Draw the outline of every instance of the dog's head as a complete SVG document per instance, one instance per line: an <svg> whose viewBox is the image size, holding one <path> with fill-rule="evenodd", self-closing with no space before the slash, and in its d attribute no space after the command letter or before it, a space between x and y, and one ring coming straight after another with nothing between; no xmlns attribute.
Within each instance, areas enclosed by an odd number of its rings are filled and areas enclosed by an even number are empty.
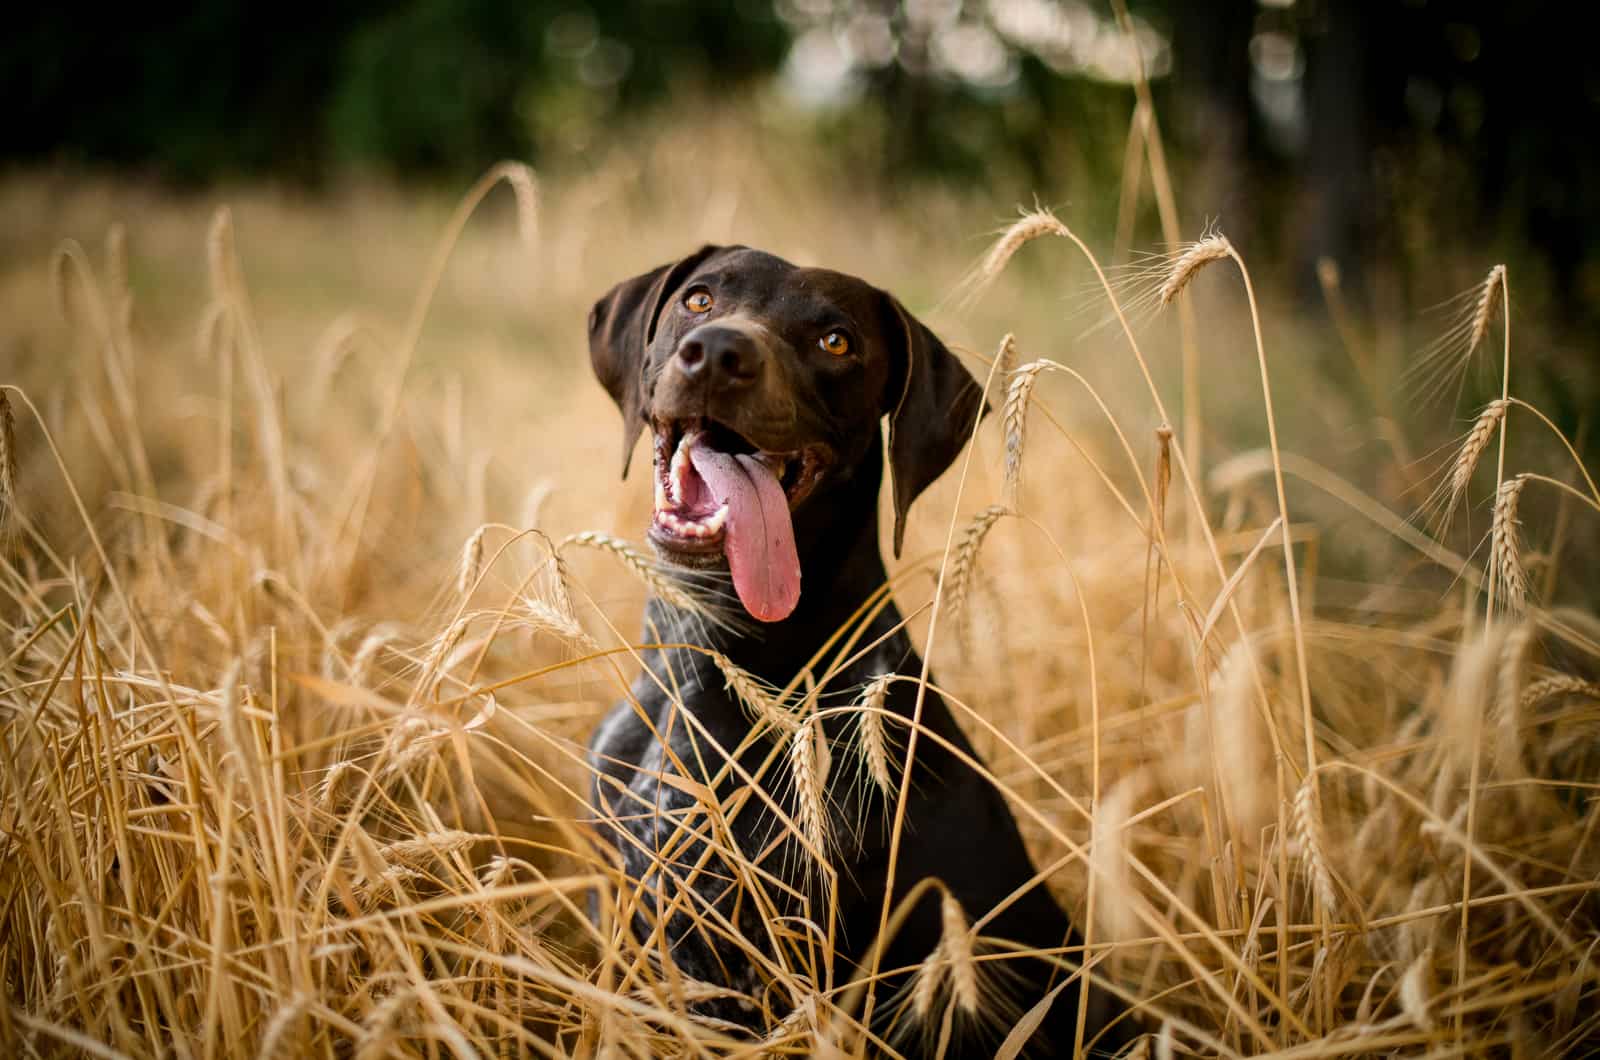
<svg viewBox="0 0 1600 1060"><path fill-rule="evenodd" d="M829 488L880 444L880 421L887 417L895 515L894 548L901 550L906 512L915 498L949 466L965 442L983 405L980 386L941 341L888 294L857 278L823 269L802 268L751 248L706 246L690 256L619 284L597 302L589 318L590 353L595 372L623 413L623 476L636 440L647 425L654 431L655 511L648 535L663 558L692 567L728 562L739 597L753 617L770 622L789 616L799 599L800 565L790 513L805 505L826 503Z"/></svg>

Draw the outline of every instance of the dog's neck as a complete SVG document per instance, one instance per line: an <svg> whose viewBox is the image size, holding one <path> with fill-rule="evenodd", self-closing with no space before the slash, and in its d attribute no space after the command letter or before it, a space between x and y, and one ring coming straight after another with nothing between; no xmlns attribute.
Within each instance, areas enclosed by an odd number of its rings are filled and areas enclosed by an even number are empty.
<svg viewBox="0 0 1600 1060"><path fill-rule="evenodd" d="M884 469L881 449L875 445L851 466L847 477L833 479L794 514L794 527L802 574L800 599L793 613L777 623L758 623L747 616L738 629L720 629L685 616L653 597L648 604L648 618L669 642L675 638L663 634L672 629L682 641L717 649L742 668L772 684L785 686L816 654L828 637L851 621L887 579L879 541L878 498ZM873 631L888 629L900 620L892 600L886 601L872 623Z"/></svg>

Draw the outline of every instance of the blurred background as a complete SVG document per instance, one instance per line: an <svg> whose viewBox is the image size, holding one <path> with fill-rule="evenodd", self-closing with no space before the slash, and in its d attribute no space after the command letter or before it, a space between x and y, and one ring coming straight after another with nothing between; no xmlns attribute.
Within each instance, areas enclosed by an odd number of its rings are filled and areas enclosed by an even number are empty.
<svg viewBox="0 0 1600 1060"><path fill-rule="evenodd" d="M49 249L66 236L92 244L116 221L127 224L129 264L147 328L186 329L200 304L202 223L217 202L236 207L243 260L285 364L303 362L331 319L356 304L398 317L456 197L497 159L528 161L541 175L540 247L531 262L508 251L513 208L495 199L462 250L433 309L418 365L483 378L478 352L548 387L584 386L580 325L587 303L611 283L711 239L758 243L797 260L857 271L898 292L951 339L981 352L1015 329L1029 354L1127 362L1098 324L1106 311L1081 263L1062 251L1029 252L977 308L950 308L963 276L1020 205L1052 207L1135 287L1140 256L1218 226L1250 260L1273 321L1268 343L1284 361L1288 440L1409 515L1436 481L1432 454L1499 391L1497 349L1459 389L1408 386L1407 368L1452 322L1438 307L1507 262L1517 334L1513 385L1594 453L1585 418L1600 391L1590 340L1600 319L1600 71L1559 5L1397 0L1224 0L1205 4L1132 0L1123 23L1115 5L1074 0L523 0L414 0L385 4L125 5L86 23L74 9L31 4L0 37L0 84L11 120L0 156L0 259L10 294L0 356L47 374L59 351L36 311ZM1220 454L1260 442L1259 394L1208 371L1205 430ZM1207 318L1245 323L1235 292L1219 283L1196 292ZM1142 71L1157 121L1147 136L1136 111ZM1248 330L1221 327L1231 357L1248 353ZM1166 168L1175 194L1163 203L1149 162Z"/></svg>
<svg viewBox="0 0 1600 1060"><path fill-rule="evenodd" d="M0 48L0 88L8 102L7 164L68 165L139 174L178 188L261 177L313 189L357 170L409 182L463 181L504 156L554 170L595 164L642 122L754 123L787 139L815 140L852 184L926 182L984 186L998 200L1082 201L1119 178L1133 81L1141 64L1152 84L1183 189L1238 240L1250 235L1296 263L1301 283L1318 256L1332 256L1351 278L1380 258L1419 268L1460 247L1531 256L1536 284L1572 324L1595 323L1600 261L1590 236L1600 219L1595 120L1600 107L1600 74L1562 4L1394 0L1221 0L1212 4L1132 2L1133 37L1118 32L1110 6L1073 0L648 0L632 2L440 0L376 3L162 4L118 8L85 27L79 13L42 4L11 20Z"/></svg>

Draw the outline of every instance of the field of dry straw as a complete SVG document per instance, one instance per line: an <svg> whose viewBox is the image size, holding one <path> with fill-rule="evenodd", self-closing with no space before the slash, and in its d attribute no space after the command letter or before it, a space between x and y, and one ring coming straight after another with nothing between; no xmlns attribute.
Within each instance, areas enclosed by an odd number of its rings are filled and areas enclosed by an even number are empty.
<svg viewBox="0 0 1600 1060"><path fill-rule="evenodd" d="M1220 235L1121 271L1080 230L1095 204L1027 215L986 250L973 239L1010 207L926 194L909 205L834 195L732 147L659 140L636 157L544 182L517 166L495 172L457 207L356 188L313 203L241 188L225 208L59 175L11 178L0 189L7 236L0 287L0 635L0 1053L111 1056L848 1055L863 1050L862 992L829 977L822 952L768 967L766 1040L752 1041L690 1009L703 988L658 963L656 941L618 933L615 866L584 822L585 737L633 672L639 607L656 571L639 551L649 491L614 479L617 416L588 374L581 324L600 290L703 241L734 237L884 283L960 345L996 407L958 466L917 507L893 589L1059 895L1087 932L1091 974L1133 1001L1150 1028L1145 1055L1571 1055L1599 1042L1600 620L1547 603L1600 496L1554 426L1518 399L1514 277L1499 269L1466 296L1434 368L1486 358L1502 394L1429 473L1391 443L1384 473L1417 487L1408 508L1333 470L1329 399L1293 353L1299 328L1334 328L1258 306L1247 261ZM938 966L973 952L957 939L918 974L973 973Z"/></svg>

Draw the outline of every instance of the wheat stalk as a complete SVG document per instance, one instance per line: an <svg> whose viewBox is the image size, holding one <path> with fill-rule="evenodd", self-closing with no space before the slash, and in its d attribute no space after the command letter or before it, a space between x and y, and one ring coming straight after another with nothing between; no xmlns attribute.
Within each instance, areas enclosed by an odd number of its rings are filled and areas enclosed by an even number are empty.
<svg viewBox="0 0 1600 1060"><path fill-rule="evenodd" d="M1523 690L1521 698L1521 707L1526 710L1558 696L1577 695L1600 701L1600 684L1570 675L1557 675L1538 680L1530 684Z"/></svg>
<svg viewBox="0 0 1600 1060"><path fill-rule="evenodd" d="M1293 810L1293 822L1308 872L1323 907L1333 915L1340 907L1339 896L1334 884L1333 874L1327 854L1327 845L1322 831L1321 808L1316 774L1308 774L1295 795Z"/></svg>
<svg viewBox="0 0 1600 1060"><path fill-rule="evenodd" d="M413 869L422 868L437 859L442 860L469 847L479 839L478 835L460 830L445 830L387 844L380 848L380 854L386 863Z"/></svg>
<svg viewBox="0 0 1600 1060"><path fill-rule="evenodd" d="M1430 982L1432 977L1433 949L1427 947L1411 963L1401 977L1398 994L1402 1012L1416 1029L1424 1032L1431 1031L1436 1023L1431 1012Z"/></svg>
<svg viewBox="0 0 1600 1060"><path fill-rule="evenodd" d="M208 274L214 301L220 304L229 304L236 289L235 252L234 233L230 208L225 205L217 208L213 216L206 240Z"/></svg>
<svg viewBox="0 0 1600 1060"><path fill-rule="evenodd" d="M243 661L235 658L224 673L219 700L219 725L230 768L243 777L253 778L256 742L249 719L244 715L240 689Z"/></svg>
<svg viewBox="0 0 1600 1060"><path fill-rule="evenodd" d="M741 704L754 719L765 722L783 732L793 732L799 724L791 712L771 697L766 689L758 679L720 652L710 651L709 656L724 678L724 687L732 692Z"/></svg>
<svg viewBox="0 0 1600 1060"><path fill-rule="evenodd" d="M6 387L0 385L0 529L4 528L12 511L16 509L18 469L15 438L15 425L12 407Z"/></svg>
<svg viewBox="0 0 1600 1060"><path fill-rule="evenodd" d="M884 714L888 688L893 678L894 674L883 674L874 678L865 685L856 704L860 711L860 734L859 749L868 775L885 797L891 797L896 786L890 763L889 742Z"/></svg>
<svg viewBox="0 0 1600 1060"><path fill-rule="evenodd" d="M463 597L470 595L481 573L484 557L484 541L485 535L491 524L484 524L479 526L467 540L464 545L458 566L457 579L457 591Z"/></svg>
<svg viewBox="0 0 1600 1060"><path fill-rule="evenodd" d="M1096 879L1096 918L1113 941L1131 937L1137 926L1137 920L1126 897L1130 892L1125 830L1137 784L1137 777L1127 777L1094 803L1091 832L1090 865Z"/></svg>
<svg viewBox="0 0 1600 1060"><path fill-rule="evenodd" d="M683 589L679 583L664 573L628 542L600 532L587 531L565 537L558 548L569 544L608 552L622 561L624 565L646 584L658 598L688 613L704 616L709 615L706 605L695 596Z"/></svg>
<svg viewBox="0 0 1600 1060"><path fill-rule="evenodd" d="M1495 430L1505 415L1510 403L1506 401L1497 399L1488 404L1480 414L1469 431L1450 473L1446 510L1453 509L1459 500L1464 496L1480 457L1488 446Z"/></svg>
<svg viewBox="0 0 1600 1060"><path fill-rule="evenodd" d="M355 1057L359 1060L377 1060L391 1056L390 1040L396 1029L403 1011L416 1000L414 990L408 987L390 995L369 1009L362 1023L361 1032L357 1039Z"/></svg>
<svg viewBox="0 0 1600 1060"><path fill-rule="evenodd" d="M1501 483L1498 489L1493 514L1492 539L1492 560L1497 574L1504 588L1504 606L1512 613L1521 612L1526 606L1528 591L1526 572L1522 563L1518 513L1520 497L1527 480L1527 475L1517 475Z"/></svg>
<svg viewBox="0 0 1600 1060"><path fill-rule="evenodd" d="M538 234L539 198L537 173L525 163L510 161L502 161L492 168L486 178L488 182L502 178L512 191L516 201L518 231L520 240L528 247L536 246Z"/></svg>
<svg viewBox="0 0 1600 1060"><path fill-rule="evenodd" d="M798 824L815 858L824 863L829 859L832 838L825 796L828 765L826 738L820 719L812 715L794 729L789 744L790 769L796 794Z"/></svg>
<svg viewBox="0 0 1600 1060"><path fill-rule="evenodd" d="M1026 212L1004 232L991 248L978 268L976 285L979 289L991 282L1004 268L1021 247L1034 239L1048 235L1067 236L1068 230L1049 210L1039 209Z"/></svg>
<svg viewBox="0 0 1600 1060"><path fill-rule="evenodd" d="M1003 430L1005 438L1005 461L1004 492L1011 506L1015 507L1024 445L1027 407L1038 376L1048 365L1048 361L1040 360L1019 367L1011 376L1002 415Z"/></svg>
<svg viewBox="0 0 1600 1060"><path fill-rule="evenodd" d="M1213 262L1228 257L1232 250L1231 245L1225 236L1215 234L1204 238L1190 245L1174 259L1158 291L1161 306L1167 306L1175 299L1200 271Z"/></svg>
<svg viewBox="0 0 1600 1060"><path fill-rule="evenodd" d="M1497 738L1496 758L1501 770L1520 775L1519 765L1522 760L1521 726L1522 714L1520 707L1527 670L1528 655L1537 628L1530 622L1521 622L1507 636L1502 648L1497 692L1494 705Z"/></svg>
<svg viewBox="0 0 1600 1060"><path fill-rule="evenodd" d="M1485 338L1496 309L1500 307L1504 299L1506 267L1502 264L1497 264L1490 269L1480 287L1480 292L1475 306L1468 337L1467 354L1472 353Z"/></svg>
<svg viewBox="0 0 1600 1060"><path fill-rule="evenodd" d="M365 685L370 678L373 665L382 650L403 638L399 630L393 627L377 627L360 644L351 662L351 680L358 685Z"/></svg>
<svg viewBox="0 0 1600 1060"><path fill-rule="evenodd" d="M257 1054L258 1060L277 1060L302 1055L308 1043L298 1038L307 1013L315 998L310 992L298 992L278 1009L264 1031Z"/></svg>
<svg viewBox="0 0 1600 1060"><path fill-rule="evenodd" d="M965 650L970 640L970 630L966 607L976 569L977 556L987 534L1000 519L1010 511L1004 505L991 505L978 513L963 531L955 545L950 566L946 608L948 616L957 623L958 634Z"/></svg>

